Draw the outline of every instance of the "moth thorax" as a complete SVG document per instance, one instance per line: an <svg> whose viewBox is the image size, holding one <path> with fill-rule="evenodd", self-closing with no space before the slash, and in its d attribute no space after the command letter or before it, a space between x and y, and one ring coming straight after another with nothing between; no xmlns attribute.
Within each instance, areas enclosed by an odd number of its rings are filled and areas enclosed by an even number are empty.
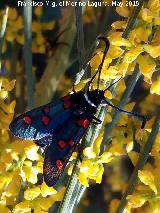
<svg viewBox="0 0 160 213"><path fill-rule="evenodd" d="M96 90L98 89L91 91L89 91L86 95L86 96L90 103L92 103L92 106L97 107L102 101L103 99L104 101L104 91L100 90Z"/></svg>

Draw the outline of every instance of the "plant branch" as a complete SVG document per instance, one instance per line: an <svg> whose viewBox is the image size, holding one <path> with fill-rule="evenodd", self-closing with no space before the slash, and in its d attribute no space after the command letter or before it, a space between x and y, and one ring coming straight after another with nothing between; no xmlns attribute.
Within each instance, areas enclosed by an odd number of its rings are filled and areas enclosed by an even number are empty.
<svg viewBox="0 0 160 213"><path fill-rule="evenodd" d="M79 6L79 2L81 2L81 0L77 0L77 3L75 9L76 21L77 37L77 46L78 58L79 66L79 70L81 70L81 68L82 68L85 57L85 53L84 40L83 23L82 14L82 7Z"/></svg>
<svg viewBox="0 0 160 213"><path fill-rule="evenodd" d="M139 5L136 7L135 7L129 20L127 26L122 35L123 38L127 39L131 30L132 30L135 25L136 21L136 20L141 9L143 5L144 1L145 0L139 0ZM112 61L112 64L119 64L121 60L121 57L118 58Z"/></svg>
<svg viewBox="0 0 160 213"><path fill-rule="evenodd" d="M122 97L118 106L119 108L123 108L127 103L130 96L131 95L138 80L140 75L138 67L138 65L136 65L135 69L132 75L129 80L125 91L122 96ZM115 111L115 113L113 114L111 123L108 124L104 131L104 135L102 143L102 147L107 146L110 140L110 137L109 136L113 128L118 120L120 116L120 112L119 111Z"/></svg>
<svg viewBox="0 0 160 213"><path fill-rule="evenodd" d="M5 11L5 13L3 17L2 22L0 34L0 71L1 73L2 59L2 49L4 38L5 33L6 29L7 22L8 18L8 12L9 8L7 7Z"/></svg>
<svg viewBox="0 0 160 213"><path fill-rule="evenodd" d="M63 34L61 37L62 41L65 41L68 45L63 46L62 44L60 47L55 50L54 55L49 58L47 64L46 68L40 81L37 86L36 91L36 105L41 105L51 101L56 90L60 78L65 72L65 71L69 64L69 56L71 49L72 48L75 35L76 29L75 25L74 12L73 8L63 8L63 18L60 22L60 26L63 26L63 28L59 30L67 29ZM46 94L44 97L44 90Z"/></svg>
<svg viewBox="0 0 160 213"><path fill-rule="evenodd" d="M77 178L77 174L78 168L80 164L79 156L78 156L75 163L72 174L69 180L67 187L66 192L59 208L59 213L69 212L73 212L72 211L75 205L79 202L80 198L84 192L86 188L87 187L82 186L82 188ZM101 127L99 129L98 127L99 125L96 127L92 125L91 125L88 130L82 142L82 149L88 145L91 146L98 135ZM127 97L129 97L136 83L135 84L135 79L139 77L139 72L137 71L135 71L135 75L133 75L134 80L134 82L132 78L132 82L130 88L126 93ZM106 110L106 108L101 108L100 112L102 112L97 116L101 121L102 119L103 121ZM128 36L130 31L131 30L127 28L124 33L124 36ZM132 23L133 26L133 18L131 22L130 20L128 24L130 27ZM127 98L125 103L124 99L121 104L123 104L125 105L128 100L128 98ZM80 77L80 79L83 74L81 76L81 71L78 73ZM79 153L80 157L82 154L83 153ZM102 117L100 116L103 115ZM74 194L74 198L73 196Z"/></svg>
<svg viewBox="0 0 160 213"><path fill-rule="evenodd" d="M118 107L122 108L126 105L131 94L139 78L140 74L138 68L138 67L136 64L135 70L128 83L127 88L122 97L120 103ZM140 0L138 6L134 8L132 15L129 20L126 28L122 35L123 38L128 38L130 32L133 28L135 24L136 20L141 8L143 5L144 0ZM102 147L104 147L104 145L108 145L109 141L109 136L108 136L112 130L118 119L119 119L120 113L119 111L116 111L113 116L112 118L112 122L105 128L103 141L102 143ZM114 60L113 63L114 64L119 64L121 60L121 57L118 57L120 58Z"/></svg>
<svg viewBox="0 0 160 213"><path fill-rule="evenodd" d="M87 132L82 141L82 148L80 154L79 152L75 162L71 177L70 177L66 190L66 192L62 201L59 208L58 213L71 213L75 205L75 201L77 205L77 201L76 199L71 201L73 194L75 194L77 190L77 195L80 194L82 195L85 190L86 187L83 187L83 191L82 189L78 194L78 190L79 186L77 188L76 185L78 181L79 183L78 179L77 174L80 163L80 155L82 160L83 158L82 153L85 146L89 145L91 146L94 142L94 141L99 134L102 124L97 125L91 124ZM101 107L98 112L97 117L101 120L103 121L104 120L104 116L106 111L106 107ZM80 182L79 184L81 185ZM80 200L79 198L78 200Z"/></svg>
<svg viewBox="0 0 160 213"><path fill-rule="evenodd" d="M29 108L33 108L34 106L34 85L33 81L32 66L32 6L28 3L30 2L31 4L31 0L29 0L24 7L24 53L24 65L26 74L27 84L27 89L28 95L27 93L28 101L28 106Z"/></svg>
<svg viewBox="0 0 160 213"><path fill-rule="evenodd" d="M160 126L160 115L159 113L154 124L152 128L152 131L141 153L137 164L134 169L134 170L129 180L128 186L122 197L121 202L116 212L117 213L122 213L126 205L127 201L127 196L133 193L135 186L137 182L137 180L138 170L142 170L148 158L150 152L154 143L156 136L158 133Z"/></svg>
<svg viewBox="0 0 160 213"><path fill-rule="evenodd" d="M127 38L128 37L128 33L132 30L134 26L139 13L143 5L144 1L145 0L139 0L139 5L136 7L134 9L128 23L126 28L122 35L123 38Z"/></svg>

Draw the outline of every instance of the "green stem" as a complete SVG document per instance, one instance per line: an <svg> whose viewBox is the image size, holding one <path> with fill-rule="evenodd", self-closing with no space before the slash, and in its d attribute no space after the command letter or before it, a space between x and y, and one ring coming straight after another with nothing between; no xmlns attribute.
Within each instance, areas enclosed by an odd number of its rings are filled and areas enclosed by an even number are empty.
<svg viewBox="0 0 160 213"><path fill-rule="evenodd" d="M144 1L145 0L139 0L139 5L138 6L134 8L133 12L130 18L126 28L122 35L123 38L127 38L128 36L128 32L130 32L133 28L134 26L139 13L143 5Z"/></svg>
<svg viewBox="0 0 160 213"><path fill-rule="evenodd" d="M79 168L80 162L79 158L77 158L75 163L74 166L71 177L69 180L69 181L67 185L65 194L63 200L61 202L60 206L58 210L58 213L67 213L65 212L69 213L70 211L70 201L71 203L72 194L75 188L77 181L77 171L76 173L78 166Z"/></svg>
<svg viewBox="0 0 160 213"><path fill-rule="evenodd" d="M6 29L7 22L8 18L8 12L9 8L7 7L5 11L5 13L2 20L2 24L0 34L0 70L1 72L2 60L2 49L4 37Z"/></svg>
<svg viewBox="0 0 160 213"><path fill-rule="evenodd" d="M46 67L42 77L36 88L36 94L35 92L36 101L36 105L42 105L50 101L55 93L58 84L61 76L63 76L67 68L70 63L69 58L70 53L72 48L76 30L74 16L74 7L70 8L62 9L63 13L63 17L60 23L61 23L62 28L61 26L60 32L62 29L69 29L65 31L61 37L62 41L64 41L69 45L61 45L57 48L52 56L48 58L47 66ZM44 97L44 90L46 94Z"/></svg>
<svg viewBox="0 0 160 213"><path fill-rule="evenodd" d="M33 108L34 106L34 85L33 81L32 66L32 6L28 3L33 1L29 0L24 7L24 39L25 37L24 46L24 64L26 75L27 82L28 100L28 106L29 108Z"/></svg>
<svg viewBox="0 0 160 213"><path fill-rule="evenodd" d="M75 9L76 21L77 37L77 44L78 58L79 66L79 70L81 70L81 68L82 68L85 56L84 38L83 26L82 11L82 7L77 6L80 4L78 3L82 1L81 0L77 0L77 3Z"/></svg>
<svg viewBox="0 0 160 213"><path fill-rule="evenodd" d="M123 108L127 103L130 96L131 95L138 80L140 75L138 67L138 66L137 64L133 73L128 82L127 87L125 91L122 96L122 97L118 106L119 108ZM107 126L104 131L104 135L102 143L102 147L107 146L109 144L110 138L109 136L113 128L118 120L120 116L120 112L119 111L115 111L115 112L112 117L112 122L109 124Z"/></svg>
<svg viewBox="0 0 160 213"><path fill-rule="evenodd" d="M129 35L129 34L135 25L136 21L136 20L141 9L143 5L144 1L145 0L139 0L139 5L136 7L135 7L129 20L127 26L122 35L123 38L127 39ZM121 60L121 57L118 58L112 61L112 64L119 64Z"/></svg>
<svg viewBox="0 0 160 213"><path fill-rule="evenodd" d="M137 180L138 170L142 170L148 158L150 152L154 143L156 136L158 133L160 126L160 115L159 113L154 124L152 128L152 131L140 155L137 165L136 165L132 174L129 180L128 186L122 197L121 202L116 212L117 213L122 213L127 203L127 196L133 193L135 186L137 182Z"/></svg>
<svg viewBox="0 0 160 213"><path fill-rule="evenodd" d="M140 74L138 68L137 64L135 70L128 83L127 88L122 97L120 103L118 107L122 108L126 105L129 98L139 78ZM139 3L139 4L133 11L132 15L129 20L126 28L122 35L123 38L128 38L130 32L133 28L134 26L139 13L143 5L144 0L140 0ZM116 111L113 116L112 118L112 122L105 128L104 136L102 144L102 147L104 147L104 145L108 145L109 141L109 135L117 121L119 119L120 113L119 111ZM117 58L119 59L116 59L111 63L116 64L120 63L121 59L121 57Z"/></svg>
<svg viewBox="0 0 160 213"><path fill-rule="evenodd" d="M77 194L81 194L82 197L82 191L78 192L79 185L77 185L78 180L77 173L79 168L80 162L80 155L82 160L83 159L82 152L84 147L88 146L86 145L91 145L95 142L94 141L99 134L102 124L97 125L91 124L87 132L82 141L82 146L83 146L80 153L79 152L75 163L74 166L71 177L70 177L66 190L66 192L62 201L59 208L58 213L71 213L75 205L75 201L77 205L77 200L75 199L73 203L72 197L73 199L73 194L75 194L77 190ZM98 112L98 113L97 117L101 120L103 121L106 110L104 107L101 107ZM84 192L86 187L83 187L83 192ZM78 200L80 200L79 197Z"/></svg>
<svg viewBox="0 0 160 213"><path fill-rule="evenodd" d="M68 212L66 213L72 212L73 209L76 204L78 204L79 200L80 200L79 195L81 195L80 198L84 192L86 188L87 187L83 187L81 188L77 179L77 175L78 167L80 163L79 161L79 157L78 157L74 166L74 168L68 184L67 187L66 192L59 208L59 211L57 212L61 213ZM91 146L96 138L100 131L100 128L94 127L91 126L88 130L86 135L83 140L82 145L83 145L82 150L87 144ZM134 19L133 18L129 21L128 26L129 24L129 28L126 29L124 33L124 37L129 35L131 25L133 25L133 19L135 23L135 20L139 12L139 10L136 16L134 14ZM128 94L127 98L128 96L129 97L135 85L134 81L133 80L129 90L129 91L125 92ZM101 109L102 114L100 115L103 115L101 119L99 118L101 117L99 114L98 118L101 120L105 119L104 118L105 110L103 109ZM132 76L136 77L135 76L135 75L139 77L139 72ZM74 201L72 200L73 196L73 194L76 195ZM78 196L78 200L76 203L76 199ZM128 101L128 97L126 100L126 102ZM135 77L134 80L136 79ZM124 104L125 106L125 101Z"/></svg>

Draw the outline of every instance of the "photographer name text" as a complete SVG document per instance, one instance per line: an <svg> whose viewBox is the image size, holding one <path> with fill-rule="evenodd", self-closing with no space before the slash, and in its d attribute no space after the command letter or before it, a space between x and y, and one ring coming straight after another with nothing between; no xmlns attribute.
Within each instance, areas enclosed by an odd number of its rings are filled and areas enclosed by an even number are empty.
<svg viewBox="0 0 160 213"><path fill-rule="evenodd" d="M68 1L64 1L56 2L47 0L45 1L27 1L17 1L17 5L20 7L26 6L29 5L33 7L38 7L36 6L42 7L42 6L61 7L66 7L71 6L75 7L78 6L83 7L88 6L92 7L113 6L117 7L128 6L139 6L139 1L126 1L125 3L116 1L112 1L108 3L106 2L108 1L102 2L96 2L88 1L84 2Z"/></svg>

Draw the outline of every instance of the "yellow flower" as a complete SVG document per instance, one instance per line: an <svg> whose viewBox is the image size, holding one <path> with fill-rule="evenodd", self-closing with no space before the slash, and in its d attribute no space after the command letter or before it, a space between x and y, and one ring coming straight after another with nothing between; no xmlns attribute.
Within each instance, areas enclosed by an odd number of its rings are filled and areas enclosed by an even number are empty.
<svg viewBox="0 0 160 213"><path fill-rule="evenodd" d="M118 84L118 85L115 90L116 92L117 97L120 97L123 92L126 88L125 82L123 78Z"/></svg>
<svg viewBox="0 0 160 213"><path fill-rule="evenodd" d="M137 58L139 54L143 52L143 47L140 45L128 51L124 56L123 61L127 63L131 63Z"/></svg>
<svg viewBox="0 0 160 213"><path fill-rule="evenodd" d="M121 46L131 47L132 46L130 42L126 39L122 38L122 33L121 32L111 31L110 33L109 31L109 35L108 38L110 42L110 44L118 47Z"/></svg>
<svg viewBox="0 0 160 213"><path fill-rule="evenodd" d="M156 58L160 56L160 45L153 46L151 45L145 44L147 45L143 45L144 49L151 57Z"/></svg>
<svg viewBox="0 0 160 213"><path fill-rule="evenodd" d="M27 178L27 182L28 181L34 184L37 182L37 176L38 172L37 169L36 169L33 167L23 166L21 172L21 174L20 174L23 180L26 181Z"/></svg>
<svg viewBox="0 0 160 213"><path fill-rule="evenodd" d="M25 213L30 212L31 208L30 209L29 201L23 201L19 203L18 203L13 210L13 213L23 213L21 212Z"/></svg>
<svg viewBox="0 0 160 213"><path fill-rule="evenodd" d="M59 192L58 190L58 193L54 195L52 195L52 198L56 201L60 201L64 198L63 197L66 190L65 186L64 188L63 186L60 190Z"/></svg>
<svg viewBox="0 0 160 213"><path fill-rule="evenodd" d="M74 165L71 165L68 170L68 175L70 176L72 173Z"/></svg>
<svg viewBox="0 0 160 213"><path fill-rule="evenodd" d="M121 63L117 65L118 73L123 76L125 76L127 71L129 67L129 63L127 63L124 61L121 62Z"/></svg>
<svg viewBox="0 0 160 213"><path fill-rule="evenodd" d="M160 205L159 204L160 200L158 199L156 200L149 200L149 204L150 204L149 208L149 212L154 213L159 213L160 211Z"/></svg>
<svg viewBox="0 0 160 213"><path fill-rule="evenodd" d="M49 195L57 194L57 191L52 187L48 187L44 181L41 186L41 193L43 197L45 197Z"/></svg>
<svg viewBox="0 0 160 213"><path fill-rule="evenodd" d="M108 53L107 57L108 55L108 58L114 59L120 57L124 52L125 51L121 48L113 45L111 45L109 49Z"/></svg>
<svg viewBox="0 0 160 213"><path fill-rule="evenodd" d="M134 142L133 141L129 141L126 146L126 149L127 153L131 152L134 146Z"/></svg>
<svg viewBox="0 0 160 213"><path fill-rule="evenodd" d="M35 15L39 17L40 16L41 16L43 9L43 7L41 7L37 6L36 8L35 6L34 13Z"/></svg>
<svg viewBox="0 0 160 213"><path fill-rule="evenodd" d="M39 148L38 146L34 145L30 146L29 146L25 148L26 157L31 160L33 161L38 160L39 160L39 154L37 152Z"/></svg>
<svg viewBox="0 0 160 213"><path fill-rule="evenodd" d="M112 145L109 149L109 151L108 149L109 153L112 153L113 156L120 156L125 154L124 145L117 137L115 138L113 138L112 141Z"/></svg>
<svg viewBox="0 0 160 213"><path fill-rule="evenodd" d="M141 11L141 18L145 21L149 23L152 23L153 17L154 19L154 14L148 9L147 8L143 8Z"/></svg>
<svg viewBox="0 0 160 213"><path fill-rule="evenodd" d="M97 172L96 177L96 183L99 183L100 184L102 180L102 176L104 171L104 169L103 165L100 165L99 171Z"/></svg>
<svg viewBox="0 0 160 213"><path fill-rule="evenodd" d="M104 135L100 134L99 135L96 139L93 145L93 150L96 154L96 156L98 156L100 152L100 146L102 142L103 138L103 136Z"/></svg>
<svg viewBox="0 0 160 213"><path fill-rule="evenodd" d="M129 17L130 16L132 11L131 10L127 5L126 7L126 0L122 0L121 3L122 1L122 5L118 7L116 7L116 11L120 16L125 17Z"/></svg>
<svg viewBox="0 0 160 213"><path fill-rule="evenodd" d="M85 173L79 173L78 178L81 184L87 187L89 187L87 176Z"/></svg>
<svg viewBox="0 0 160 213"><path fill-rule="evenodd" d="M152 156L157 156L155 157L159 156L160 148L160 133L159 131L156 137L155 142L152 148L151 153Z"/></svg>
<svg viewBox="0 0 160 213"><path fill-rule="evenodd" d="M96 153L94 152L92 147L86 147L83 151L84 156L88 157L89 158L95 158L96 157Z"/></svg>
<svg viewBox="0 0 160 213"><path fill-rule="evenodd" d="M48 212L48 209L55 203L53 202L60 201L63 199L63 198L65 190L66 190L65 187L62 187L60 191L59 191L55 194L53 194L46 198L42 198L37 202L39 202L39 206L43 209L41 210L44 210Z"/></svg>
<svg viewBox="0 0 160 213"><path fill-rule="evenodd" d="M113 156L111 152L107 152L107 151L103 153L100 157L101 159L99 160L103 163L108 163L113 160Z"/></svg>
<svg viewBox="0 0 160 213"><path fill-rule="evenodd" d="M11 213L11 212L8 207L7 207L4 205L0 204L0 212L3 213Z"/></svg>
<svg viewBox="0 0 160 213"><path fill-rule="evenodd" d="M104 124L109 123L112 121L112 117L110 113L106 113L105 117Z"/></svg>
<svg viewBox="0 0 160 213"><path fill-rule="evenodd" d="M10 20L16 20L17 16L18 18L17 10L15 8L11 8L10 6L8 16L9 21Z"/></svg>
<svg viewBox="0 0 160 213"><path fill-rule="evenodd" d="M102 60L103 54L103 52L99 51L90 61L90 65L93 69L97 70ZM112 60L112 59L107 56L106 57L103 65L103 69L107 69Z"/></svg>
<svg viewBox="0 0 160 213"><path fill-rule="evenodd" d="M133 44L138 43L144 42L147 43L148 41L148 39L151 34L152 33L151 28L148 27L144 25L145 26L139 26L132 30L130 34L129 39Z"/></svg>
<svg viewBox="0 0 160 213"><path fill-rule="evenodd" d="M95 180L96 183L101 183L102 177L104 170L103 163L109 163L113 158L112 153L106 152L105 151L102 155L98 155L100 154L100 146L102 142L103 138L103 136L104 135L100 134L95 141L93 147L88 147L84 149L83 153L86 158L84 158L80 165L80 171L78 177L79 180L81 184L87 187L90 185L88 183L89 179Z"/></svg>
<svg viewBox="0 0 160 213"><path fill-rule="evenodd" d="M127 25L127 22L125 21L116 21L114 22L113 22L111 26L114 30L121 29L125 29Z"/></svg>
<svg viewBox="0 0 160 213"><path fill-rule="evenodd" d="M148 56L144 55L146 56L139 55L138 58L138 62L140 70L140 71L147 79L151 79L153 72L155 71L156 65L154 61L151 57L147 55Z"/></svg>
<svg viewBox="0 0 160 213"><path fill-rule="evenodd" d="M142 206L146 201L146 198L145 198L140 195L130 195L127 197L129 205L133 208L137 208Z"/></svg>
<svg viewBox="0 0 160 213"><path fill-rule="evenodd" d="M159 12L160 10L159 4L160 4L159 0L149 0L147 4L147 7L153 12Z"/></svg>
<svg viewBox="0 0 160 213"><path fill-rule="evenodd" d="M24 191L24 198L27 200L33 200L40 195L41 191L39 187L33 187L35 188L30 188Z"/></svg>
<svg viewBox="0 0 160 213"><path fill-rule="evenodd" d="M79 90L83 89L86 84L90 79L84 79L86 80L81 80L77 85L76 84L74 88L76 92L81 91Z"/></svg>
<svg viewBox="0 0 160 213"><path fill-rule="evenodd" d="M117 75L119 71L117 66L111 66L107 69L102 69L101 78L105 80L106 81L107 81L117 78Z"/></svg>
<svg viewBox="0 0 160 213"><path fill-rule="evenodd" d="M6 193L6 195L7 197L16 196L19 194L20 189L21 185L20 187L21 181L21 177L19 175L19 171L15 172L15 173L12 179L12 180L7 187L5 191Z"/></svg>
<svg viewBox="0 0 160 213"><path fill-rule="evenodd" d="M139 169L138 174L138 176L141 181L142 182L146 185L147 185L153 190L156 195L157 193L157 188L155 184L155 180L153 174L149 171L146 170L145 172L145 170L141 171Z"/></svg>
<svg viewBox="0 0 160 213"><path fill-rule="evenodd" d="M10 113L14 113L14 111L16 103L17 102L13 101L9 104L8 105L2 101L0 99L0 104L1 110L2 108L4 112L9 114Z"/></svg>
<svg viewBox="0 0 160 213"><path fill-rule="evenodd" d="M69 161L75 160L77 157L77 152L73 152L71 157L70 157Z"/></svg>
<svg viewBox="0 0 160 213"><path fill-rule="evenodd" d="M160 77L154 82L153 83L151 86L150 91L151 94L155 94L153 93L160 95Z"/></svg>

